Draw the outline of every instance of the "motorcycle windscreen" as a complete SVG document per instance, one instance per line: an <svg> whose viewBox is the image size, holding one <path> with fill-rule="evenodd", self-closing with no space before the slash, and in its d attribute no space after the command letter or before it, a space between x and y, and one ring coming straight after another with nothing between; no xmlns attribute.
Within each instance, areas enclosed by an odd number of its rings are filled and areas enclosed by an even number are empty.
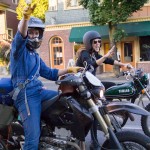
<svg viewBox="0 0 150 150"><path fill-rule="evenodd" d="M103 86L103 85L100 80L91 73L88 71L87 70L85 74L87 79L92 85L97 86Z"/></svg>

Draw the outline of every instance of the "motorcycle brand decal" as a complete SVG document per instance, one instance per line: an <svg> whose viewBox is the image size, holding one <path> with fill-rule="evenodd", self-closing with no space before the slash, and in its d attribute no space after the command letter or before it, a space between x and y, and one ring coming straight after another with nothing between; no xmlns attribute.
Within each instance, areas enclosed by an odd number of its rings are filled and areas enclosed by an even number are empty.
<svg viewBox="0 0 150 150"><path fill-rule="evenodd" d="M119 93L126 93L130 92L130 89L123 89L119 90Z"/></svg>

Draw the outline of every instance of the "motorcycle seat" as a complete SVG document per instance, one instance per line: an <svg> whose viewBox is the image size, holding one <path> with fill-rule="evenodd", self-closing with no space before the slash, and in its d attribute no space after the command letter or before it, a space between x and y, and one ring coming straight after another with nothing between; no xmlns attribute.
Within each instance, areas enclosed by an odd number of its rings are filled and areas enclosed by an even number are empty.
<svg viewBox="0 0 150 150"><path fill-rule="evenodd" d="M13 90L13 86L11 80L11 78L0 78L0 104L12 105L13 104L13 100L12 99L8 94ZM6 95L7 97L5 100Z"/></svg>

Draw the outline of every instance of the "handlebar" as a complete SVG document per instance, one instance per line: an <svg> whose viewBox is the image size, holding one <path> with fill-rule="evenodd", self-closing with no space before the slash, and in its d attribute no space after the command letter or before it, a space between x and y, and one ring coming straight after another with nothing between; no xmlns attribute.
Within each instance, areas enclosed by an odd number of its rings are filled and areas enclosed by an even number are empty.
<svg viewBox="0 0 150 150"><path fill-rule="evenodd" d="M134 78L132 79L137 78L141 78L142 74L144 73L142 69L141 68L137 69L134 68L130 69L131 70L121 72L117 77L124 76L126 77L126 80L129 80L129 77Z"/></svg>
<svg viewBox="0 0 150 150"><path fill-rule="evenodd" d="M122 76L125 76L126 80L131 80L128 78L132 77L130 78L134 78L136 73L135 74L136 70L137 69L133 68L127 71L123 71L119 73L121 74L117 75L117 79L118 78Z"/></svg>

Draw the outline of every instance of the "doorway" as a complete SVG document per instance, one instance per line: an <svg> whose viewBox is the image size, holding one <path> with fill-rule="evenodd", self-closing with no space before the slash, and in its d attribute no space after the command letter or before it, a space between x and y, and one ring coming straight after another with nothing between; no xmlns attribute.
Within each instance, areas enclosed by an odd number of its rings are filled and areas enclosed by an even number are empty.
<svg viewBox="0 0 150 150"><path fill-rule="evenodd" d="M104 64L105 70L105 72L113 72L113 66L109 64ZM107 54L110 49L109 43L105 43L104 46L104 55Z"/></svg>
<svg viewBox="0 0 150 150"><path fill-rule="evenodd" d="M125 63L130 63L134 68L135 64L135 56L134 51L133 42L123 42L122 45L121 54L122 62Z"/></svg>

